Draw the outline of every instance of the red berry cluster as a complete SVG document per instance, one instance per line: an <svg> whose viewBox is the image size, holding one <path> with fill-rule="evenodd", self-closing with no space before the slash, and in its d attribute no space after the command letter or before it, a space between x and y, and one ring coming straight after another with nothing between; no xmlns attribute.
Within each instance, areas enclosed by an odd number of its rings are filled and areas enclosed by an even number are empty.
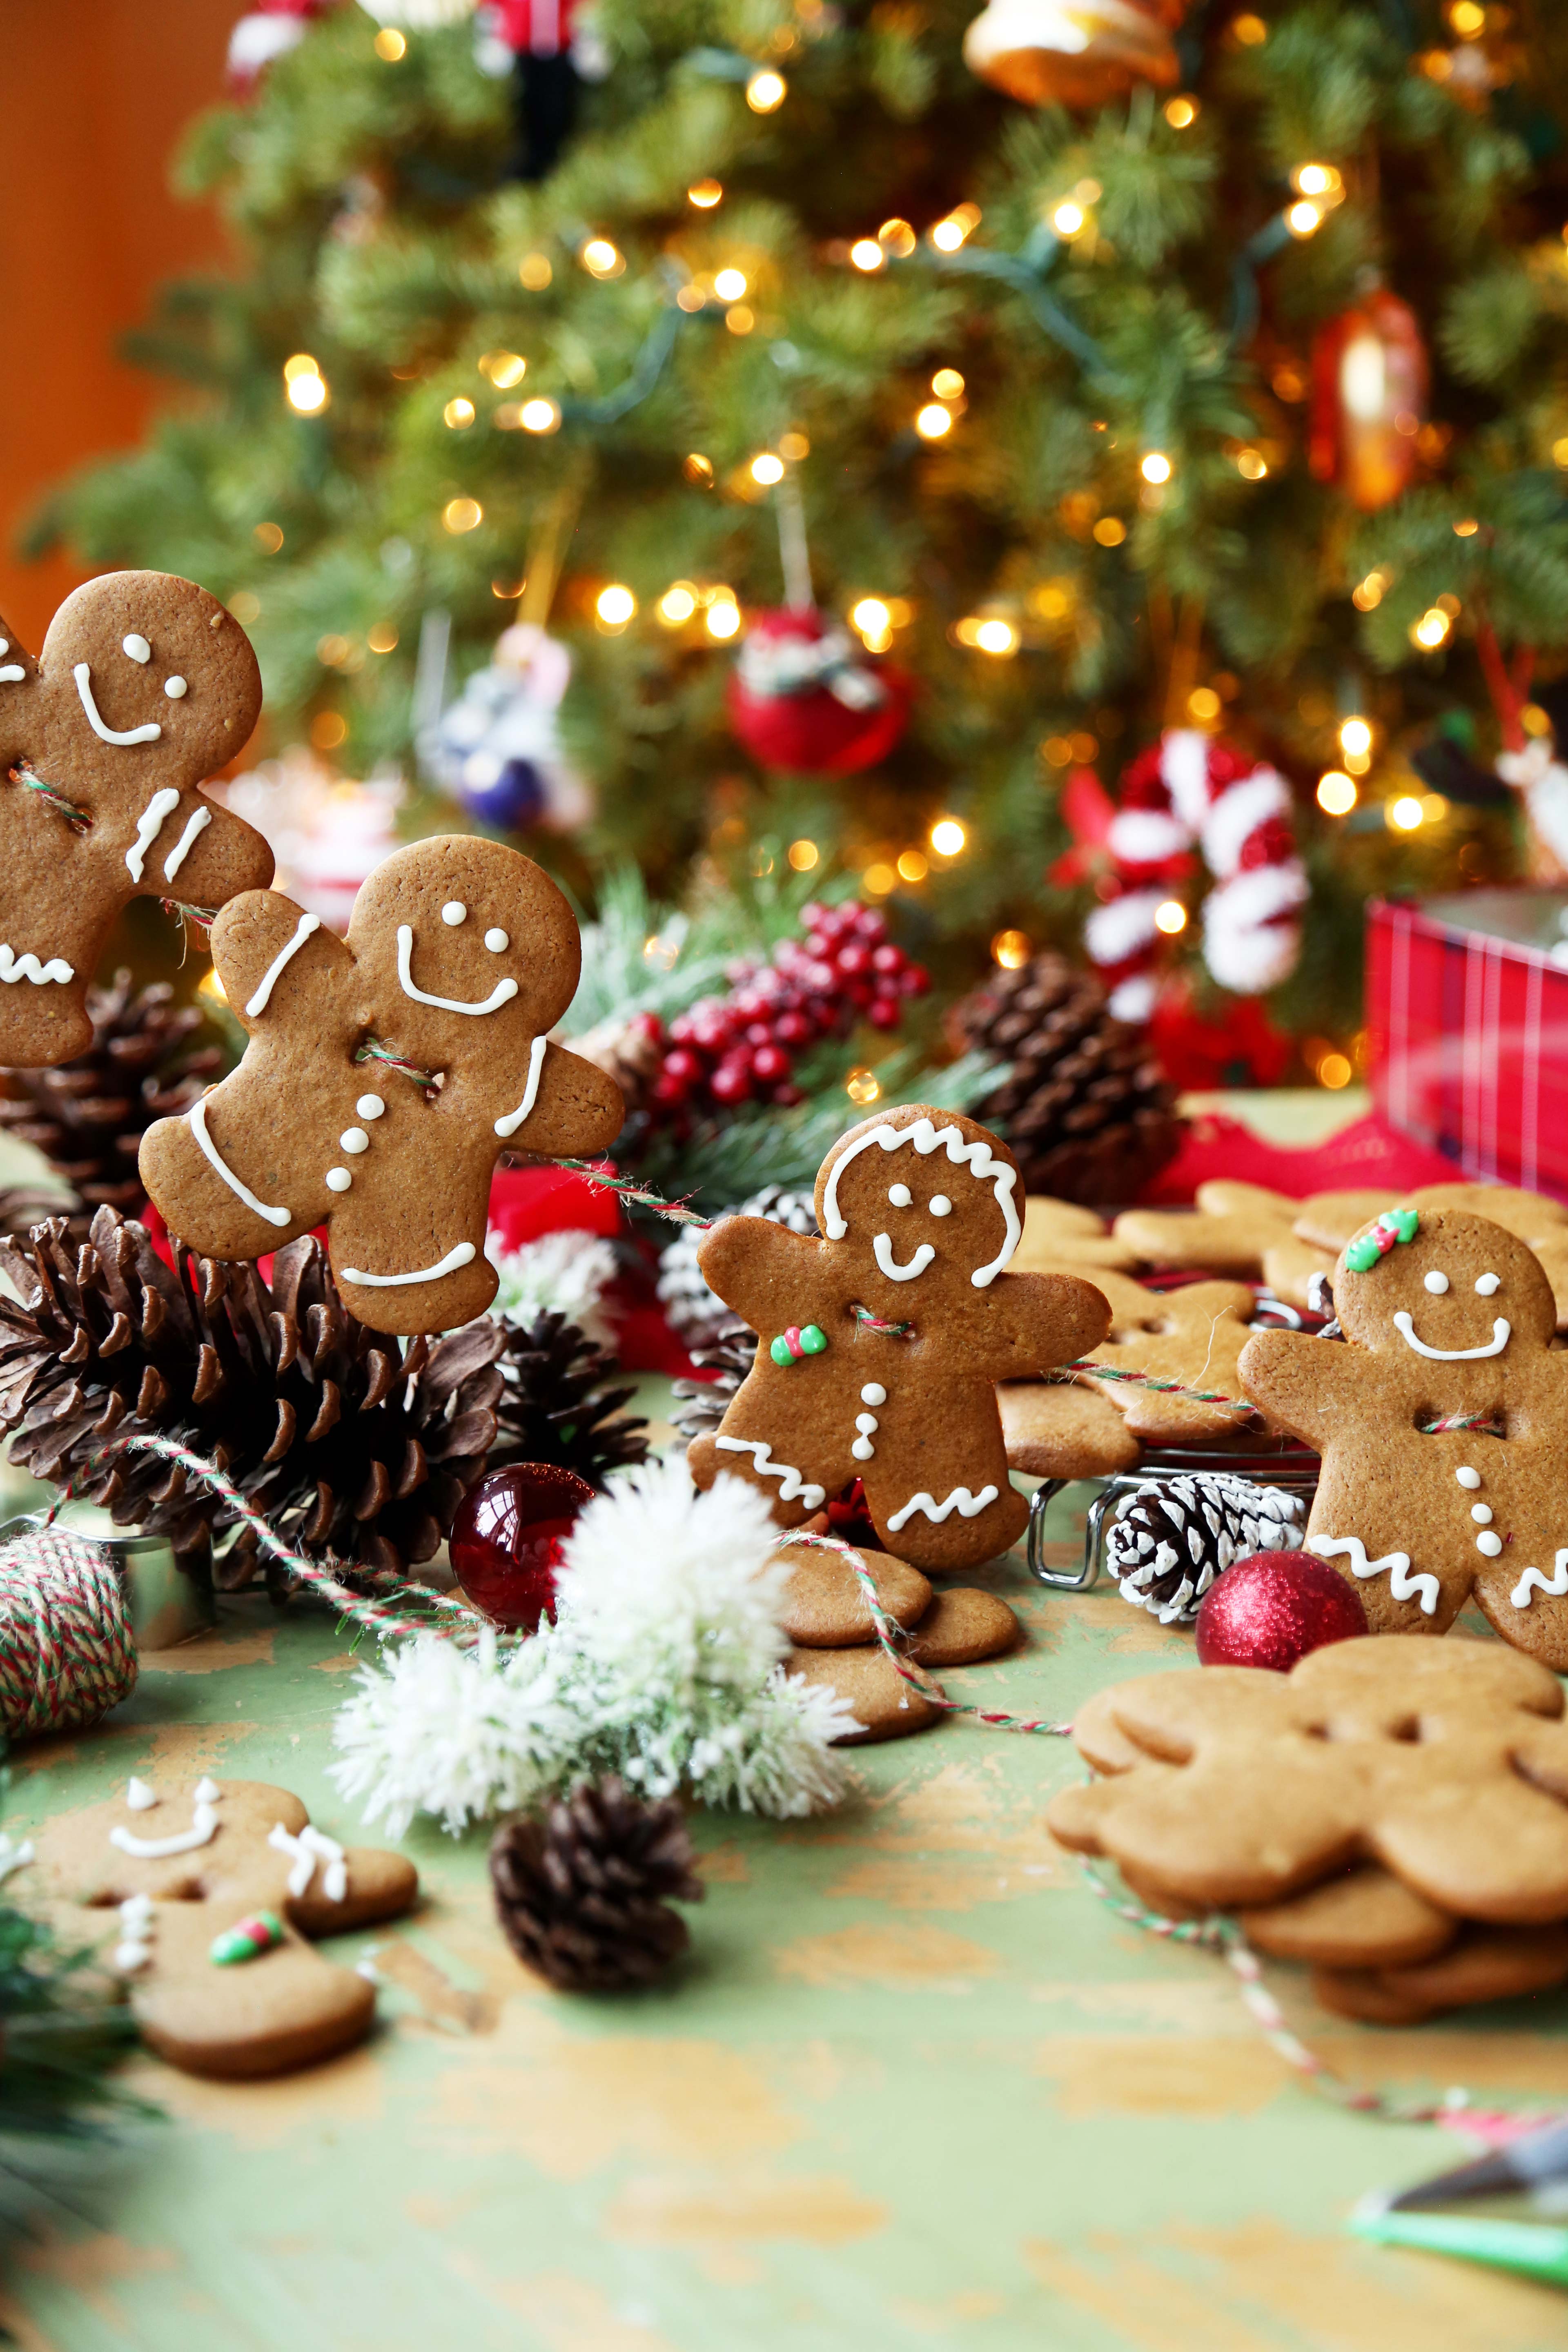
<svg viewBox="0 0 1568 2352"><path fill-rule="evenodd" d="M764 965L748 961L731 967L729 993L701 999L670 1024L663 1065L652 1089L654 1101L667 1108L700 1115L753 1100L788 1108L805 1097L792 1079L795 1055L822 1039L847 1036L859 1017L889 1032L900 1026L904 998L926 992L930 976L888 937L884 917L872 908L850 902L830 909L813 903L802 909L803 939L782 941Z"/></svg>

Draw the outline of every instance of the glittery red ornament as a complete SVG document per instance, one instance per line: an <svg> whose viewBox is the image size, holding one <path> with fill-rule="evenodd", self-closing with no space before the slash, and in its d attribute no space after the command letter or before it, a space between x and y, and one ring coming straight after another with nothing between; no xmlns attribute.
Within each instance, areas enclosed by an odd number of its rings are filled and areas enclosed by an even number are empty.
<svg viewBox="0 0 1568 2352"><path fill-rule="evenodd" d="M1195 1643L1200 1664L1255 1666L1287 1674L1307 1653L1331 1643L1365 1635L1369 1629L1360 1592L1325 1561L1300 1551L1265 1551L1238 1559L1215 1581L1200 1604L1195 1622Z"/></svg>
<svg viewBox="0 0 1568 2352"><path fill-rule="evenodd" d="M907 729L914 681L893 666L869 658L844 628L814 610L784 608L754 615L729 687L731 724L742 744L763 767L814 775L848 775L872 766L889 753Z"/></svg>
<svg viewBox="0 0 1568 2352"><path fill-rule="evenodd" d="M453 1570L467 1598L506 1631L536 1632L543 1616L553 1616L555 1574L564 1540L584 1506L594 1499L595 1489L575 1473L557 1465L521 1464L488 1473L466 1496L455 1517L448 1547Z"/></svg>

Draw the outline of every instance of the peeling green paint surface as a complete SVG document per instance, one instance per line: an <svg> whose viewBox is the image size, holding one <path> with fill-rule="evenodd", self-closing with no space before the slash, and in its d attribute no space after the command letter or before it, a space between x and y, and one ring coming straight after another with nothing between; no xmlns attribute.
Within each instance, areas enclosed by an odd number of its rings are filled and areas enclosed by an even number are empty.
<svg viewBox="0 0 1568 2352"><path fill-rule="evenodd" d="M352 1964L374 1939L384 1984L376 2038L346 2058L269 2084L205 2084L146 2059L128 2072L166 2119L134 2129L107 2186L100 2227L70 2222L18 2257L0 2305L23 2352L1543 2352L1563 2342L1563 2299L1530 2283L1350 2240L1342 2224L1359 2195L1459 2160L1452 2135L1339 2114L1284 2073L1215 1960L1150 1941L1100 1906L1042 1827L1047 1793L1079 1769L1068 1744L955 1724L857 1754L858 1794L834 1817L786 1827L707 1814L694 1821L709 1889L685 1969L645 1997L563 2000L524 1975L489 1915L484 1836L410 1835L426 1900L408 1921L327 1948ZM136 1696L94 1735L31 1746L15 1758L12 1833L142 1776L245 1775L294 1789L330 1832L359 1832L324 1778L331 1716L355 1663L348 1638L320 1614L226 1602L217 1633L146 1660ZM1300 1977L1275 1972L1294 2018L1342 2072L1411 2091L1462 2083L1500 2103L1568 2102L1568 2040L1562 2000L1504 2004L1465 2021L1384 2033L1322 2018ZM1028 1646L1004 1663L946 1677L953 1695L1058 1720L1106 1681L1192 1662L1191 1642L1103 1591L1082 1599L1039 1592L1014 1559L983 1576L1026 1617ZM1071 1559L1078 1492L1057 1504L1058 1559Z"/></svg>

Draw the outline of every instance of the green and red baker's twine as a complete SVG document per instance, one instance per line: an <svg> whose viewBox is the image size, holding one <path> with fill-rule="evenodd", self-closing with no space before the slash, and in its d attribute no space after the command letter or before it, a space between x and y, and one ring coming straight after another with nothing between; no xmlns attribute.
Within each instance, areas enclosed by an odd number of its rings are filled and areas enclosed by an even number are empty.
<svg viewBox="0 0 1568 2352"><path fill-rule="evenodd" d="M60 815L75 833L84 833L89 829L91 821L89 814L71 802L65 794L37 773L29 758L19 758L7 769L8 781L25 786Z"/></svg>

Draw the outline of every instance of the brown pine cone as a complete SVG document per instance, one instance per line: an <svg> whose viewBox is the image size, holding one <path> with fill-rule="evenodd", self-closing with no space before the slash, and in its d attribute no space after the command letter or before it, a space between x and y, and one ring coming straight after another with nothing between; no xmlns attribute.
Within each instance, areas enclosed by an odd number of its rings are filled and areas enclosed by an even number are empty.
<svg viewBox="0 0 1568 2352"><path fill-rule="evenodd" d="M405 1348L361 1326L342 1303L320 1243L305 1235L277 1252L269 1287L255 1267L196 1259L180 1244L173 1272L154 1252L144 1228L103 1206L94 1214L89 1244L74 1247L63 1219L38 1227L26 1242L0 1241L0 1264L16 1296L0 1298L0 1426L11 1432L12 1461L110 1509L115 1522L166 1535L181 1561L203 1566L212 1536L236 1526L237 1514L183 1469L147 1454L103 1454L109 1438L148 1432L177 1437L222 1469L291 1548L372 1570L395 1570L433 1556L496 1435L503 1328L487 1317L435 1341L418 1337ZM263 1570L275 1592L288 1586L245 1530L217 1567L219 1583L237 1588Z"/></svg>
<svg viewBox="0 0 1568 2352"><path fill-rule="evenodd" d="M611 1389L604 1384L616 1369L615 1357L594 1343L559 1311L547 1311L530 1324L504 1317L495 1326L501 1338L497 1360L502 1385L495 1402L498 1428L488 1467L525 1462L563 1466L600 1487L609 1470L647 1459L647 1420L615 1416L636 1393L635 1383Z"/></svg>
<svg viewBox="0 0 1568 2352"><path fill-rule="evenodd" d="M694 1874L692 1845L679 1803L673 1799L651 1805L630 1795L617 1777L608 1776L551 1806L542 1818L526 1818L503 1824L491 1844L489 1864L500 1924L510 1946L522 1961L561 1990L586 1991L632 1989L651 1982L688 1947L688 1925L668 1904L701 1900L706 1889Z"/></svg>
<svg viewBox="0 0 1568 2352"><path fill-rule="evenodd" d="M50 1068L5 1070L9 1094L0 1097L0 1127L38 1148L90 1209L106 1204L126 1213L135 1212L144 1197L136 1165L142 1135L156 1118L185 1113L225 1064L224 1050L216 1044L188 1051L184 1042L205 1024L199 1009L174 1004L174 988L163 982L133 991L131 971L121 968L110 986L89 988L86 1008L94 1026L93 1045L77 1059Z"/></svg>
<svg viewBox="0 0 1568 2352"><path fill-rule="evenodd" d="M692 1351L691 1361L700 1369L712 1370L718 1377L709 1381L681 1379L673 1382L673 1396L682 1409L671 1416L675 1426L687 1443L718 1427L739 1386L753 1367L758 1335L740 1318L730 1318L709 1346Z"/></svg>
<svg viewBox="0 0 1568 2352"><path fill-rule="evenodd" d="M1057 953L1043 952L1017 970L998 971L952 1010L948 1024L952 1043L962 1050L976 1049L1011 1066L1001 1086L973 1107L973 1116L1000 1131L1018 1161L1026 1192L1092 1205L1126 1202L1176 1153L1183 1128L1174 1111L1175 1094L1141 1032L1110 1017L1100 981Z"/></svg>
<svg viewBox="0 0 1568 2352"><path fill-rule="evenodd" d="M653 1083L659 1074L666 1048L658 1019L639 1013L629 1016L613 1015L583 1034L566 1040L571 1051L598 1066L620 1087L629 1116L647 1108Z"/></svg>

